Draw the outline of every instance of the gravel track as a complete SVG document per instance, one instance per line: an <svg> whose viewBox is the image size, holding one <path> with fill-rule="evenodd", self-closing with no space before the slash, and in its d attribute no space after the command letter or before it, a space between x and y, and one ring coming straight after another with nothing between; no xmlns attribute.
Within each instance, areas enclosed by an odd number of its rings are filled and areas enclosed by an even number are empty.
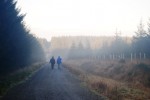
<svg viewBox="0 0 150 100"><path fill-rule="evenodd" d="M24 83L17 86L13 88L6 94L2 100L105 100L101 97L96 95L91 92L83 86L82 86L80 81L72 74L65 68L58 69L57 66L52 70L49 64L47 64L32 77L27 81Z"/></svg>

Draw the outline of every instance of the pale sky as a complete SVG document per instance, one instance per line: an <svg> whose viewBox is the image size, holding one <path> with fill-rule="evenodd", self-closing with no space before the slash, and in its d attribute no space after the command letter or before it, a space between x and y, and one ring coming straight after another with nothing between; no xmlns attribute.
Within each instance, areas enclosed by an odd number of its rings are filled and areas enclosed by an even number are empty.
<svg viewBox="0 0 150 100"><path fill-rule="evenodd" d="M31 31L31 32L37 36L46 38L49 40L51 36L70 35L86 35L84 34L91 35L114 35L114 34L116 30L121 31L122 35L128 36L132 36L137 29L137 25L138 25L141 19L142 19L145 24L150 16L150 0L17 0L19 8L21 8L21 13L25 13L27 14L24 20L26 24Z"/></svg>

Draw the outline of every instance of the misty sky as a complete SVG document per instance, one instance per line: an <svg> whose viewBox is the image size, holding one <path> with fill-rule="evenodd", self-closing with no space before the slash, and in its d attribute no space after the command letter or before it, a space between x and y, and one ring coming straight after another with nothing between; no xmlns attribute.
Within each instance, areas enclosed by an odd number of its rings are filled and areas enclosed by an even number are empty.
<svg viewBox="0 0 150 100"><path fill-rule="evenodd" d="M70 35L82 35L86 34L91 35L114 35L116 28L120 31L121 31L123 35L133 35L136 30L137 30L137 26L139 23L141 19L142 19L145 24L150 16L150 5L149 7L150 1L148 0L17 0L18 2L18 6L22 9L21 12L27 14L25 18L25 22L28 27L29 29L30 27L31 32L37 35L37 36L44 37L48 39L52 36L55 35L61 35L65 34Z"/></svg>

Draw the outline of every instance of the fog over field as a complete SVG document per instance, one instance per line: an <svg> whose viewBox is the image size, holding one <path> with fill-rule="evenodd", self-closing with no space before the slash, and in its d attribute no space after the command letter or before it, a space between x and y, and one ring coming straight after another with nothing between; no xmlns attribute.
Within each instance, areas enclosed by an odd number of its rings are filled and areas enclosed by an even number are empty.
<svg viewBox="0 0 150 100"><path fill-rule="evenodd" d="M45 100L102 100L106 98L110 100L150 100L150 11L149 0L0 0L0 100L32 100L36 99Z"/></svg>
<svg viewBox="0 0 150 100"><path fill-rule="evenodd" d="M137 35L133 37L123 37L119 35L121 34L116 34L113 36L70 36L52 37L51 42L50 53L49 57L53 56L57 59L57 56L61 56L63 60L63 66L68 69L74 74L79 77L79 79L85 83L90 89L95 91L97 93L107 97L112 100L118 100L131 99L135 100L140 99L138 100L149 99L150 97L149 93L150 89L149 87L150 85L150 80L149 82L150 75L149 73L150 69L150 65L149 61L150 57L150 51L149 53L150 48L148 47L150 42L149 33L150 32L146 33L143 32L147 32L140 28L142 24L140 24L138 28Z"/></svg>

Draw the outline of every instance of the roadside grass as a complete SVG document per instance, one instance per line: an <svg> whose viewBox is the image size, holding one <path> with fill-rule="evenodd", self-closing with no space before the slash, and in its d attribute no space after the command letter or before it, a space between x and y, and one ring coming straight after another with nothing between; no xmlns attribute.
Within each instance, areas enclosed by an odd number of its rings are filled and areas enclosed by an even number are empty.
<svg viewBox="0 0 150 100"><path fill-rule="evenodd" d="M111 100L150 100L150 75L149 71L150 65L149 61L143 62L139 62L135 61L131 63L126 61L108 61L110 62L104 61L83 59L81 60L82 59L78 60L69 60L66 62L64 62L64 67L67 67L73 74L77 75L84 85L86 85L90 90L99 95L102 95L107 97Z"/></svg>
<svg viewBox="0 0 150 100"><path fill-rule="evenodd" d="M1 77L0 80L0 98L6 94L8 90L17 85L24 82L29 78L36 72L41 68L43 67L41 66L45 64L43 63L35 63L31 65L18 70L6 76Z"/></svg>

